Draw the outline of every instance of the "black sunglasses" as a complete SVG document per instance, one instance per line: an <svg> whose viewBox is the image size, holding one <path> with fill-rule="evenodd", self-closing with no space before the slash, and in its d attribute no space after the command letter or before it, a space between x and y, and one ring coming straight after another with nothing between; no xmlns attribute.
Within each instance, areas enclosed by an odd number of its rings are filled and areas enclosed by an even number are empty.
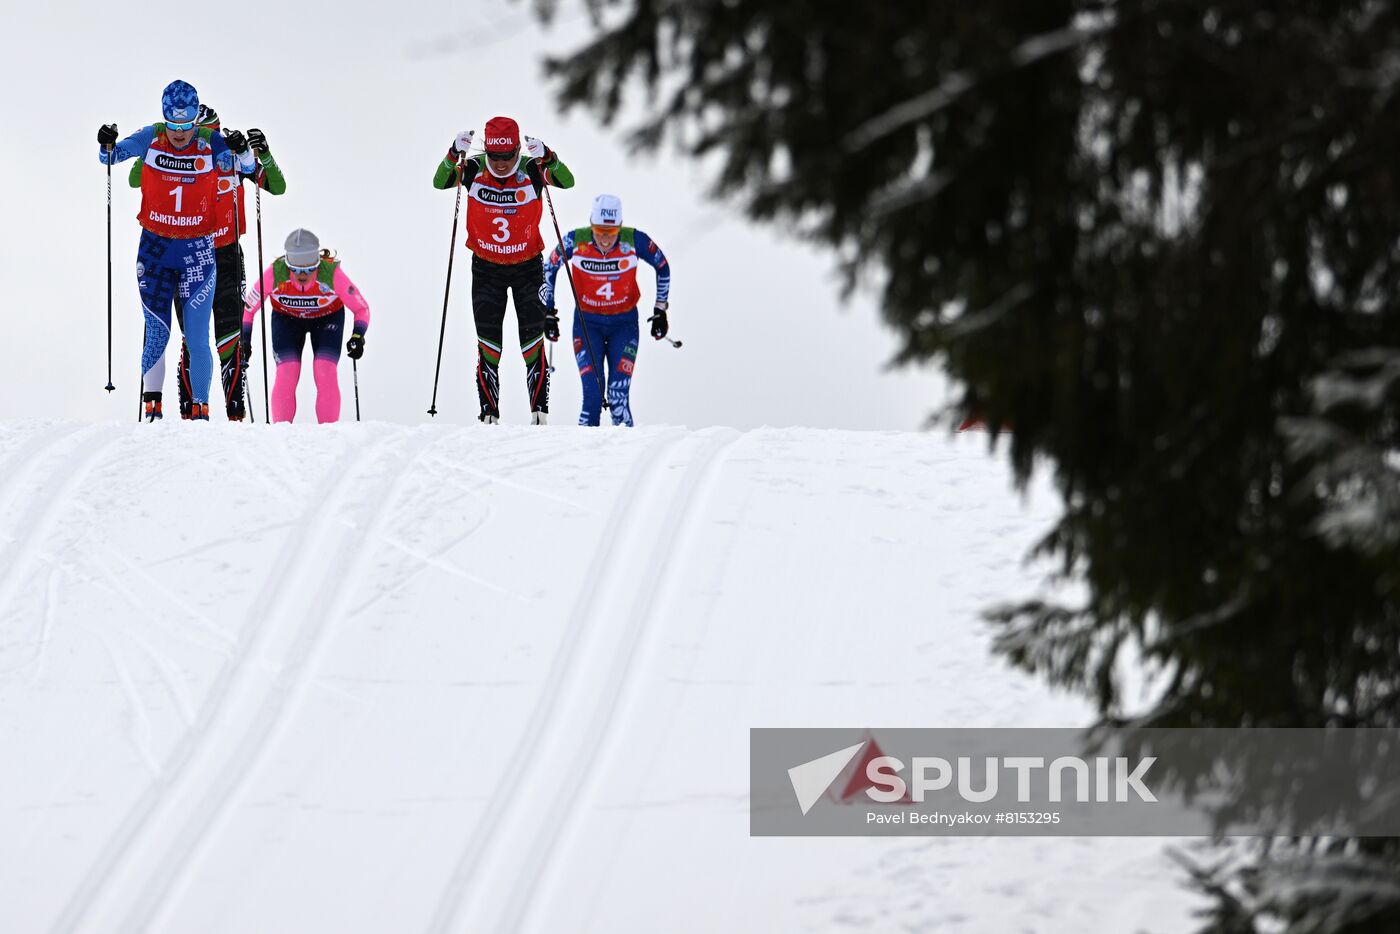
<svg viewBox="0 0 1400 934"><path fill-rule="evenodd" d="M513 150L498 152L487 151L486 154L489 160L497 162L511 160L517 158L520 150L517 148Z"/></svg>

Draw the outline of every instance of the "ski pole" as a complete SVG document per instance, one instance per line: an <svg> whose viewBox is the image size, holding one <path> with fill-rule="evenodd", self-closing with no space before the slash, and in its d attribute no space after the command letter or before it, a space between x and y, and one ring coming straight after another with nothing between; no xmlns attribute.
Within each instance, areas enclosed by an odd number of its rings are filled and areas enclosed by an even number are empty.
<svg viewBox="0 0 1400 934"><path fill-rule="evenodd" d="M257 285L260 297L259 314L261 325L262 349L262 368L265 396L265 422L271 425L267 364L268 359L265 303L266 295L263 287L264 263L262 227L261 201L262 179L264 171L261 167L255 180L256 225L258 256Z"/></svg>
<svg viewBox="0 0 1400 934"><path fill-rule="evenodd" d="M679 340L675 340L668 337L664 337L663 340L665 340L673 346L674 348L679 349L683 346L683 342Z"/></svg>
<svg viewBox="0 0 1400 934"><path fill-rule="evenodd" d="M231 225L234 246L239 255L240 267L244 265L241 258L240 201L242 180L237 153L230 152L231 164L231 177L233 184L234 211ZM239 356L241 348L241 329L234 353L236 367L241 367ZM219 338L217 327L217 319L215 319L214 341L216 358L217 357ZM246 285L246 273L240 281L240 298ZM226 405L231 405L233 394L225 392ZM241 372L236 371L235 379L242 376ZM220 374L222 377L222 361L220 361ZM245 400L245 411L249 410Z"/></svg>
<svg viewBox="0 0 1400 934"><path fill-rule="evenodd" d="M360 412L360 405L358 385L358 375L357 360L352 358L352 370L354 377L354 391L356 415L356 420L358 423L361 419Z"/></svg>
<svg viewBox="0 0 1400 934"><path fill-rule="evenodd" d="M607 398L600 363L593 353L583 310L580 303L571 268L564 254L562 236L547 182L544 189L559 246L559 251L570 285L575 304L575 310L583 335L589 358L592 362L600 393L600 404L606 404L611 413L611 404Z"/></svg>
<svg viewBox="0 0 1400 934"><path fill-rule="evenodd" d="M459 155L457 161L456 194L445 289L432 397L428 413L431 417L437 414L436 403L442 355L445 338L445 331L450 293L450 286L455 255L455 242L458 228L464 169L464 155Z"/></svg>
<svg viewBox="0 0 1400 934"><path fill-rule="evenodd" d="M105 389L109 394L115 390L112 378L112 317L113 313L112 286L112 165L114 154L114 146L107 146L107 178L106 182L107 194L107 348L108 378Z"/></svg>

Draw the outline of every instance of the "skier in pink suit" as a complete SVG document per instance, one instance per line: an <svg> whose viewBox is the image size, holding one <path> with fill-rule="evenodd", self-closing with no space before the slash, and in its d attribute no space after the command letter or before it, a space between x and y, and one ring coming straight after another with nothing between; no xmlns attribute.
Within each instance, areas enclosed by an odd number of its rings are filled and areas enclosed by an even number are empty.
<svg viewBox="0 0 1400 934"><path fill-rule="evenodd" d="M250 359L252 327L264 293L273 310L269 321L276 371L271 398L271 417L274 422L292 422L296 413L296 392L306 340L309 336L313 351L313 374L317 389L316 414L319 423L338 422L341 404L338 376L338 365L347 307L353 316L354 327L345 352L354 360L361 358L371 313L366 301L329 250L322 251L317 237L306 229L296 229L285 240L285 255L275 260L263 273L260 281L245 296L242 336L244 359Z"/></svg>

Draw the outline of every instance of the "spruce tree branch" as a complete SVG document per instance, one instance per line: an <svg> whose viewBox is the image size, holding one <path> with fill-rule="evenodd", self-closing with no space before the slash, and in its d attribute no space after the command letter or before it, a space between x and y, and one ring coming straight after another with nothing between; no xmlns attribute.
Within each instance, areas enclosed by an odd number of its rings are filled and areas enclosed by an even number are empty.
<svg viewBox="0 0 1400 934"><path fill-rule="evenodd" d="M988 77L1011 72L1036 63L1050 56L1080 47L1086 42L1113 27L1117 20L1105 17L1101 22L1079 26L1071 26L1030 37L1015 47L1001 64L978 73L959 71L950 74L936 87L894 107L860 125L843 139L842 146L848 154L860 152L905 126L922 120L947 107Z"/></svg>

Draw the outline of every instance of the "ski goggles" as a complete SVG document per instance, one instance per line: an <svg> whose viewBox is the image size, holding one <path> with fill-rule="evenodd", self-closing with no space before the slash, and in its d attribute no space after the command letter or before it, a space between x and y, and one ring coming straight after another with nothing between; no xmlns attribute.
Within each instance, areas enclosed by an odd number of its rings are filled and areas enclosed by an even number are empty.
<svg viewBox="0 0 1400 934"><path fill-rule="evenodd" d="M499 162L517 159L520 151L518 147L516 149L505 151L487 151L486 155L489 160Z"/></svg>
<svg viewBox="0 0 1400 934"><path fill-rule="evenodd" d="M309 266L298 266L288 263L288 268L292 273L301 274L309 274L315 272L319 267L319 259L318 262Z"/></svg>
<svg viewBox="0 0 1400 934"><path fill-rule="evenodd" d="M189 121L187 122L167 122L165 125L168 130L176 132L184 132L194 129L196 124L195 121Z"/></svg>
<svg viewBox="0 0 1400 934"><path fill-rule="evenodd" d="M591 225L592 232L595 239L606 239L616 237L621 229L620 226L595 225Z"/></svg>

